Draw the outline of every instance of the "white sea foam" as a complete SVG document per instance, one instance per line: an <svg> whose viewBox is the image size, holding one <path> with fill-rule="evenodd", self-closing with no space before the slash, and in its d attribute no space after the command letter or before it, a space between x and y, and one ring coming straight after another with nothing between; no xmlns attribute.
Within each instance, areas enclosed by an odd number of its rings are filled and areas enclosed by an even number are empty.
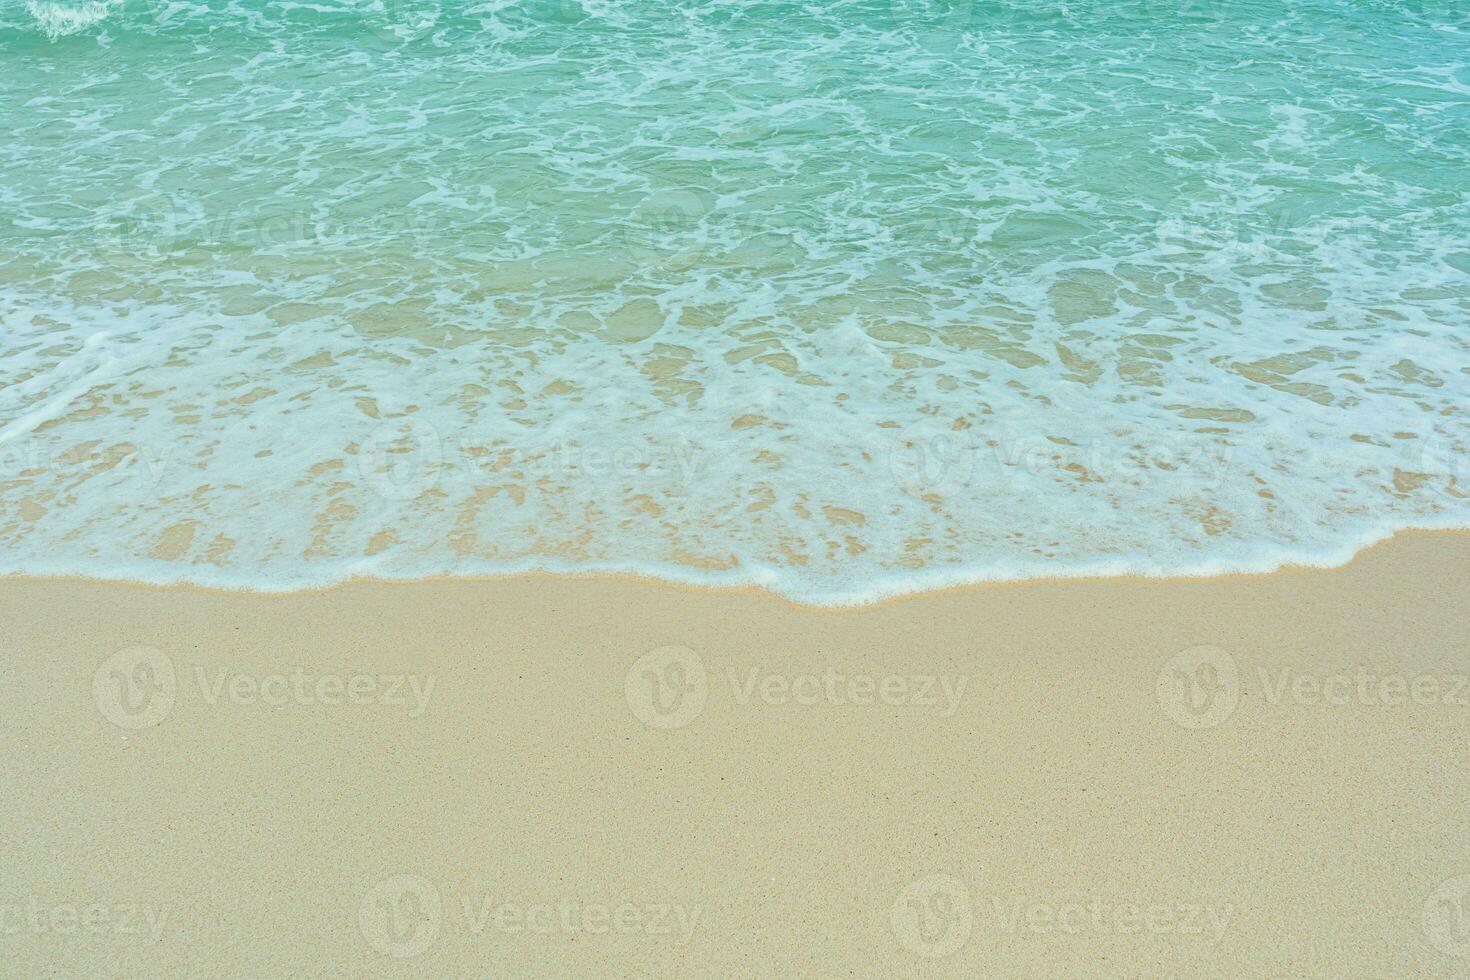
<svg viewBox="0 0 1470 980"><path fill-rule="evenodd" d="M39 28L52 40L81 32L104 20L121 5L122 0L86 0L82 2L56 2L52 0L26 0L25 7Z"/></svg>
<svg viewBox="0 0 1470 980"><path fill-rule="evenodd" d="M770 4L651 8L590 1L444 6L430 23L410 4L167 5L110 23L112 46L33 43L0 69L16 110L1 156L0 208L13 219L0 242L0 570L287 590L361 576L617 571L706 584L758 584L803 601L834 604L965 582L1102 574L1183 575L1335 564L1397 528L1470 524L1469 150L1453 129L1464 54L1446 33L1404 18L1361 24L1245 0L1212 7L1231 29L1122 2L1083 19L1038 2L978 25L945 6L915 29L885 3L793 6L776 29ZM1295 54L1282 20L1320 28L1314 60Z"/></svg>

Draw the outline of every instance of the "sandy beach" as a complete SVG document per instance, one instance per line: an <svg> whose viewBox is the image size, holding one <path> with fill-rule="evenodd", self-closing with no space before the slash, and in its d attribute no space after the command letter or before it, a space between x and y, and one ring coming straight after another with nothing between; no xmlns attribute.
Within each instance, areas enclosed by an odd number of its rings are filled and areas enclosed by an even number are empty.
<svg viewBox="0 0 1470 980"><path fill-rule="evenodd" d="M535 577L350 586L279 596L19 578L0 582L0 634L9 668L1 706L8 828L0 858L0 950L15 975L914 975L1458 975L1469 967L1470 811L1463 806L1470 720L1464 591L1470 536L1405 533L1340 569L1206 580L1045 582L960 589L845 611L807 610L762 593L699 591L634 580Z"/></svg>
<svg viewBox="0 0 1470 980"><path fill-rule="evenodd" d="M1415 0L1067 0L648 3L596 0L171 3L137 0L17 0L0 7L0 616L0 977L1470 978L1470 41L1470 3Z"/></svg>

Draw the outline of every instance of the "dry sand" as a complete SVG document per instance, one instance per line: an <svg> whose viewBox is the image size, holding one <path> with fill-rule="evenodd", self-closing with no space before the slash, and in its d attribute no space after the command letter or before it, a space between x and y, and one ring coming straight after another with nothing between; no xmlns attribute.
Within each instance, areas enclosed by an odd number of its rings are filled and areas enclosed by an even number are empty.
<svg viewBox="0 0 1470 980"><path fill-rule="evenodd" d="M349 586L283 597L75 581L13 579L0 582L0 735L5 755L0 851L0 959L7 975L1004 976L1451 976L1470 972L1470 618L1465 601L1470 535L1410 534L1368 551L1346 569L1209 580L1048 582L953 590L851 611L809 611L757 592L705 592L634 580L529 578Z"/></svg>

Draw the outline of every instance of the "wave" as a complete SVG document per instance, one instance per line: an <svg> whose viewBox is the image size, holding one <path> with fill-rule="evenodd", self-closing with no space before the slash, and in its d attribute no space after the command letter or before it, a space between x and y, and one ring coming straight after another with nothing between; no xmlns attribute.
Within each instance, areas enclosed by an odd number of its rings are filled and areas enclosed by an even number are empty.
<svg viewBox="0 0 1470 980"><path fill-rule="evenodd" d="M1149 0L1118 3L1101 23L1002 16L984 30L939 15L901 25L873 4L621 5L628 24L562 0L481 8L414 0L362 5L214 0L133 10L107 57L38 40L26 59L0 60L11 139L0 145L0 323L0 569L290 589L354 578L614 571L709 584L761 585L806 602L843 602L970 581L1101 574L1188 575L1346 561L1360 545L1399 528L1470 524L1470 200L1462 194L1470 147L1455 138L1467 68L1462 44L1377 14L1375 33L1314 11L1346 0L1282 4L1222 2L1237 30L1183 32ZM58 36L113 6L72 1L47 17ZM1322 56L1303 61L1297 36L1310 27Z"/></svg>
<svg viewBox="0 0 1470 980"><path fill-rule="evenodd" d="M26 8L38 27L53 41L62 37L76 34L104 20L122 5L122 0L92 0L79 4L60 3L49 0L26 0Z"/></svg>

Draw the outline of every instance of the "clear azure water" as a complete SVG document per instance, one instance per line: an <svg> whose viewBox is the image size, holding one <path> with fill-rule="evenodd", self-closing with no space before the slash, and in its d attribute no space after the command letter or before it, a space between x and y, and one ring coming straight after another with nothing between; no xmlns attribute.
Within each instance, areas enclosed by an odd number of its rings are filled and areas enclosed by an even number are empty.
<svg viewBox="0 0 1470 980"><path fill-rule="evenodd" d="M745 0L316 0L0 0L0 540L0 569L286 589L350 578L615 568L698 582L758 582L805 602L844 602L960 581L1097 573L1184 574L1337 561L1398 527L1470 525L1470 4L1451 0L844 0L798 3Z"/></svg>

